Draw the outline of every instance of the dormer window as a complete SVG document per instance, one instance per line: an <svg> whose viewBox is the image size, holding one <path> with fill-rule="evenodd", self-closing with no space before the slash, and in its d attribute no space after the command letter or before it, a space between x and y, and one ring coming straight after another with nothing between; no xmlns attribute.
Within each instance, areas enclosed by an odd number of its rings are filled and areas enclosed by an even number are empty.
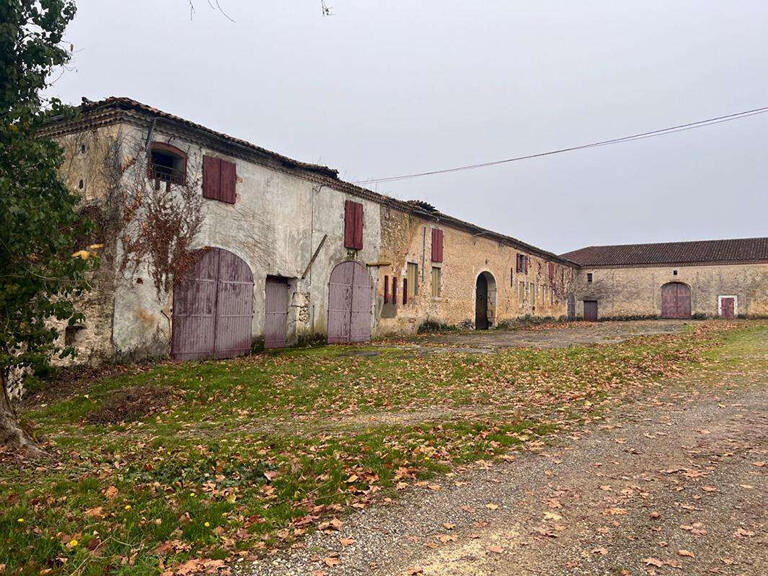
<svg viewBox="0 0 768 576"><path fill-rule="evenodd" d="M151 145L150 158L149 176L158 186L161 181L170 184L178 184L183 185L186 181L186 173L187 155L179 149L170 145L156 142Z"/></svg>

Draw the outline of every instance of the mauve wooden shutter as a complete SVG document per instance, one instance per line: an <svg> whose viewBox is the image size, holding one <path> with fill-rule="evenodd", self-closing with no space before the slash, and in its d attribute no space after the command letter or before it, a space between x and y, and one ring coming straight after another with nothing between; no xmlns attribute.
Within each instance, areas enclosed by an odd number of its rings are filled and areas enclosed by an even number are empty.
<svg viewBox="0 0 768 576"><path fill-rule="evenodd" d="M403 279L403 305L406 305L408 301L408 283L407 279Z"/></svg>
<svg viewBox="0 0 768 576"><path fill-rule="evenodd" d="M350 200L346 200L345 203L344 232L344 247L350 249L355 249L355 229L354 225L355 221L355 209L354 202Z"/></svg>
<svg viewBox="0 0 768 576"><path fill-rule="evenodd" d="M224 202L234 204L236 199L236 182L237 178L236 171L236 164L224 160L220 160L220 194L219 199Z"/></svg>
<svg viewBox="0 0 768 576"><path fill-rule="evenodd" d="M221 188L221 166L220 159L209 156L203 156L203 197L208 199L219 200Z"/></svg>
<svg viewBox="0 0 768 576"><path fill-rule="evenodd" d="M443 263L443 231L439 229L432 229L432 238L431 261L438 263Z"/></svg>
<svg viewBox="0 0 768 576"><path fill-rule="evenodd" d="M363 228L364 224L363 211L363 203L354 203L355 205L354 239L355 249L359 250L363 250Z"/></svg>
<svg viewBox="0 0 768 576"><path fill-rule="evenodd" d="M393 275L392 280L392 303L393 305L397 305L397 277Z"/></svg>
<svg viewBox="0 0 768 576"><path fill-rule="evenodd" d="M385 304L389 303L389 276L385 275L384 278L384 302Z"/></svg>

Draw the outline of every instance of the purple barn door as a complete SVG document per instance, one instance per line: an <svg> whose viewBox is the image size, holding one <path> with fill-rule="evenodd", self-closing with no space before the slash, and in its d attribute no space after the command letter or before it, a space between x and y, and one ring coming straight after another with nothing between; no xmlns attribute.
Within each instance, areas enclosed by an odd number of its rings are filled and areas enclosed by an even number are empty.
<svg viewBox="0 0 768 576"><path fill-rule="evenodd" d="M248 353L250 349L251 326L253 299L253 279L248 265L234 254L218 248L211 248L206 250L200 260L183 281L175 285L172 324L172 357L181 360L198 360L212 357L227 358Z"/></svg>
<svg viewBox="0 0 768 576"><path fill-rule="evenodd" d="M178 283L174 289L172 327L172 357L181 360L195 360L212 356L214 344L218 266L218 252L214 250L207 250L182 282Z"/></svg>
<svg viewBox="0 0 768 576"><path fill-rule="evenodd" d="M224 250L218 250L220 254L219 266L215 343L215 358L231 358L249 353L251 346L251 329L253 313L253 277L248 265L241 259L235 255Z"/></svg>
<svg viewBox="0 0 768 576"><path fill-rule="evenodd" d="M329 287L327 338L329 343L338 343L361 342L370 340L371 335L372 291L370 277L365 267L355 262L348 261L338 264L331 273Z"/></svg>
<svg viewBox="0 0 768 576"><path fill-rule="evenodd" d="M288 310L290 293L289 284L285 279L273 277L267 277L265 293L265 348L281 348L286 346L287 340L287 328Z"/></svg>

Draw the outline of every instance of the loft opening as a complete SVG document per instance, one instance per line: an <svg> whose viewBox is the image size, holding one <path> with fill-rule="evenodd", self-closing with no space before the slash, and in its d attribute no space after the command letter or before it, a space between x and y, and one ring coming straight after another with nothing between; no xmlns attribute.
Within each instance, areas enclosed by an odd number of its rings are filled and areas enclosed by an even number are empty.
<svg viewBox="0 0 768 576"><path fill-rule="evenodd" d="M183 185L186 181L187 155L181 150L172 145L156 142L152 144L150 152L150 177L158 186L160 182Z"/></svg>

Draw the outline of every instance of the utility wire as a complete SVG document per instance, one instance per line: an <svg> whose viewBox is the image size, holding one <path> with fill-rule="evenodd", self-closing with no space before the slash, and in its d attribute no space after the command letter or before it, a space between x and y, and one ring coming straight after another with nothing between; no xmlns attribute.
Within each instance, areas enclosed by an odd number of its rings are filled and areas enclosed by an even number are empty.
<svg viewBox="0 0 768 576"><path fill-rule="evenodd" d="M357 184L369 184L398 181L428 176L471 170L531 159L543 157L586 149L633 141L685 131L745 118L768 112L768 106L754 109L660 129L596 142L558 149L545 152L486 162L430 171L405 174L396 176L368 179L355 182Z"/></svg>

